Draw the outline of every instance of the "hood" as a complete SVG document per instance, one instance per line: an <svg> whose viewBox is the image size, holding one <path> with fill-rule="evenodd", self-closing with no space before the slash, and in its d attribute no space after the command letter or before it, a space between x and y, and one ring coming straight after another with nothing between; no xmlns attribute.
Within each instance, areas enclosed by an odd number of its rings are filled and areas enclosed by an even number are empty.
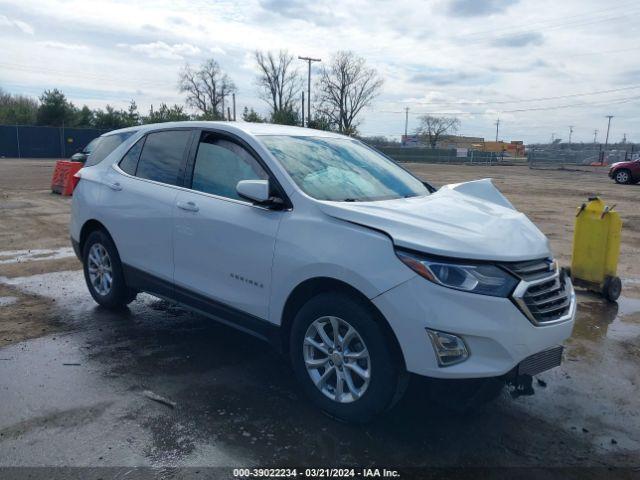
<svg viewBox="0 0 640 480"><path fill-rule="evenodd" d="M495 188L490 179L476 181L444 186L434 193L425 197L421 197L369 202L320 202L320 209L329 216L382 231L391 237L395 245L430 254L457 258L502 261L519 261L550 256L549 242L542 232L522 213L515 210L509 201Z"/></svg>
<svg viewBox="0 0 640 480"><path fill-rule="evenodd" d="M610 166L611 169L616 168L623 166L630 166L636 162L633 160L627 160L625 161L621 161L613 163Z"/></svg>

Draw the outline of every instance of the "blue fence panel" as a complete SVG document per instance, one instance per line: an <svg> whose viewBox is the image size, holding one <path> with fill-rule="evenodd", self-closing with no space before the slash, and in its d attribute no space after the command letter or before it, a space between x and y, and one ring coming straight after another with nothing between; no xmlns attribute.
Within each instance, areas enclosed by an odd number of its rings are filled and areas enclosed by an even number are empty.
<svg viewBox="0 0 640 480"><path fill-rule="evenodd" d="M48 127L39 127L23 126L19 128L19 137L21 158L45 158L50 157L61 158L62 154L60 129Z"/></svg>
<svg viewBox="0 0 640 480"><path fill-rule="evenodd" d="M20 157L19 145L17 139L18 127L12 126L0 126L0 157L6 157L10 158L15 157Z"/></svg>
<svg viewBox="0 0 640 480"><path fill-rule="evenodd" d="M0 157L39 158L67 158L84 148L90 141L106 132L108 130L93 129L71 128L36 126L20 126L0 125Z"/></svg>

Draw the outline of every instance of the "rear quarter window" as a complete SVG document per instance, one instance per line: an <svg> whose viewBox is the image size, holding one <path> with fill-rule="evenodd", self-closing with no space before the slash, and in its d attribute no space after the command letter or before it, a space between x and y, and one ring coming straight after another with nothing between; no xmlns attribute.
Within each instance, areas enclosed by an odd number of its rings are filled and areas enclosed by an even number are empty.
<svg viewBox="0 0 640 480"><path fill-rule="evenodd" d="M117 133L103 136L98 138L89 157L85 163L85 167L93 166L98 164L103 160L127 139L135 133L135 131L129 131L127 132Z"/></svg>

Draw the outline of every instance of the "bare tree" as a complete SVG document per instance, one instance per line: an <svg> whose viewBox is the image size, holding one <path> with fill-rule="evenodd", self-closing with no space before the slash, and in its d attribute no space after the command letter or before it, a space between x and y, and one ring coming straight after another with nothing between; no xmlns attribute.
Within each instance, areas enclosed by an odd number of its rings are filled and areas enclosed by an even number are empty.
<svg viewBox="0 0 640 480"><path fill-rule="evenodd" d="M226 98L237 91L237 89L234 83L227 74L222 71L218 63L213 59L209 59L202 64L198 70L194 70L187 64L181 71L179 75L179 88L181 93L187 93L186 101L188 106L196 109L200 112L202 117L209 119L224 119L225 115L224 107Z"/></svg>
<svg viewBox="0 0 640 480"><path fill-rule="evenodd" d="M265 53L260 51L255 51L255 58L260 72L257 79L257 83L260 91L260 98L267 102L271 108L272 117L277 117L279 113L284 111L288 112L294 110L294 103L298 98L301 87L301 79L298 72L293 65L294 57L284 50L280 50L277 54L270 52Z"/></svg>
<svg viewBox="0 0 640 480"><path fill-rule="evenodd" d="M420 124L415 133L429 143L432 149L436 148L436 144L440 137L447 134L452 134L457 132L460 125L460 120L455 117L438 117L426 115L419 117Z"/></svg>
<svg viewBox="0 0 640 480"><path fill-rule="evenodd" d="M351 135L355 133L358 124L356 120L362 109L369 105L380 92L383 81L375 69L367 67L365 59L349 51L339 51L333 56L328 65L321 68L320 78L318 82L318 102L317 111L328 119L342 133Z"/></svg>

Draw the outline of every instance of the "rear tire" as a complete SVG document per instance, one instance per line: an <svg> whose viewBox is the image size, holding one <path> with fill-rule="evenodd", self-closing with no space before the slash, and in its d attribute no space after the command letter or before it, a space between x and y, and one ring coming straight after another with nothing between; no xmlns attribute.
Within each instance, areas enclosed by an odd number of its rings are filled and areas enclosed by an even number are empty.
<svg viewBox="0 0 640 480"><path fill-rule="evenodd" d="M614 175L614 179L616 183L621 184L627 184L631 183L631 173L629 170L623 169L619 169Z"/></svg>
<svg viewBox="0 0 640 480"><path fill-rule="evenodd" d="M90 233L84 245L82 255L85 280L90 293L96 302L107 309L122 309L136 298L137 292L127 287L125 280L119 255L111 238L103 230L97 230Z"/></svg>
<svg viewBox="0 0 640 480"><path fill-rule="evenodd" d="M298 311L293 321L290 339L290 352L293 369L297 378L305 392L318 407L333 417L350 423L365 423L392 406L401 396L406 385L407 374L391 347L391 340L385 332L375 310L357 298L337 292L326 292L312 298ZM337 331L337 337L332 336Z"/></svg>

